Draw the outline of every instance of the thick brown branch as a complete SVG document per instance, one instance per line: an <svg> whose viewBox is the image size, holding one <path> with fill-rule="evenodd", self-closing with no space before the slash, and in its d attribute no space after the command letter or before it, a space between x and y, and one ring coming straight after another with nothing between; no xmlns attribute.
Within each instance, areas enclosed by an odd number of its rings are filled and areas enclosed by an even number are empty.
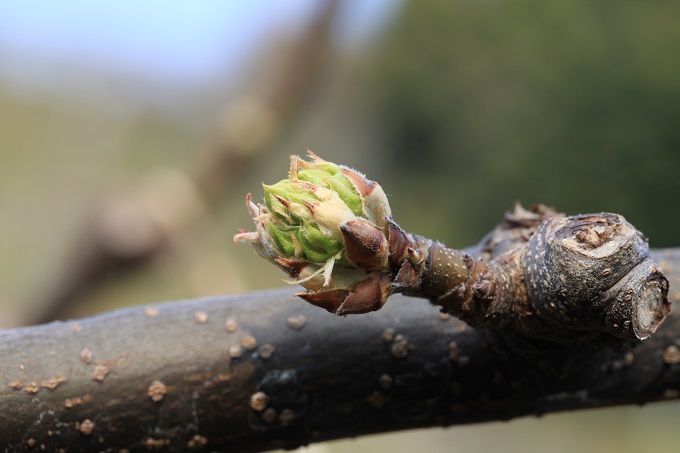
<svg viewBox="0 0 680 453"><path fill-rule="evenodd" d="M293 290L280 290L240 296L198 300L123 310L86 319L0 332L0 436L7 451L30 451L44 446L47 451L95 451L142 450L159 447L164 451L262 450L369 433L505 419L531 414L601 406L649 402L680 397L680 316L671 316L648 341L632 344L561 346L471 328L454 318L440 315L427 301L396 296L379 312L345 318L333 316L291 296ZM680 249L654 253L674 288L680 288ZM680 292L672 288L670 296L678 303Z"/></svg>

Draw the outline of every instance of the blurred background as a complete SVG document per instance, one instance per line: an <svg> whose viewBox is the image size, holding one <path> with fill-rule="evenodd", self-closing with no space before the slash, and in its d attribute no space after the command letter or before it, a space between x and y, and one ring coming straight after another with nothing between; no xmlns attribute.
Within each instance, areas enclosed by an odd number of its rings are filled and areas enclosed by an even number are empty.
<svg viewBox="0 0 680 453"><path fill-rule="evenodd" d="M404 228L461 247L477 242L515 202L548 204L568 213L614 211L622 214L648 236L653 247L678 246L680 145L680 3L662 1L632 2L493 0L298 0L234 2L107 1L92 3L65 1L0 2L0 327L5 328L88 315L119 307L219 294L231 294L280 286L282 275L245 247L234 248L231 238L239 227L250 228L243 195L286 176L289 154L304 154L307 145L323 158L358 168L384 186L396 219ZM416 431L333 442L308 448L315 452L375 451L410 452L415 450L483 452L502 447L503 451L601 452L678 451L680 406L675 402L636 408L604 409L468 427Z"/></svg>

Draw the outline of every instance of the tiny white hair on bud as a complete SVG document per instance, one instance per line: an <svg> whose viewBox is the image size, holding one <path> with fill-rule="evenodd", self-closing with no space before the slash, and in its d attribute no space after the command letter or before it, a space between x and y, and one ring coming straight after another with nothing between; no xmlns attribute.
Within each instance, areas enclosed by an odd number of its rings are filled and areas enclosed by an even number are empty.
<svg viewBox="0 0 680 453"><path fill-rule="evenodd" d="M242 242L247 243L254 243L259 242L259 234L256 232L245 232L237 234L233 237L233 239L235 244L238 245L238 243Z"/></svg>

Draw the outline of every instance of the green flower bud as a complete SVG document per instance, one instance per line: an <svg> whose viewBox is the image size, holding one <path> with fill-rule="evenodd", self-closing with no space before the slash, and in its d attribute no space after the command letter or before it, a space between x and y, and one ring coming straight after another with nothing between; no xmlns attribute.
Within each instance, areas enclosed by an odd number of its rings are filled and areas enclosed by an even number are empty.
<svg viewBox="0 0 680 453"><path fill-rule="evenodd" d="M310 261L318 263L323 263L335 256L342 251L343 245L340 241L332 239L323 234L320 229L316 227L311 223L305 221L297 238L304 253Z"/></svg>
<svg viewBox="0 0 680 453"><path fill-rule="evenodd" d="M271 221L267 223L267 230L269 233L275 246L287 256L297 256L299 253L299 243L296 242L295 238L297 237L299 228L294 226L290 227L279 223L279 224Z"/></svg>
<svg viewBox="0 0 680 453"><path fill-rule="evenodd" d="M292 225L299 224L303 218L310 218L308 210L304 208L304 203L312 203L320 201L313 192L307 185L302 185L299 181L283 180L271 186L263 184L264 198L265 204L271 213L287 224Z"/></svg>
<svg viewBox="0 0 680 453"><path fill-rule="evenodd" d="M272 186L264 186L266 206L272 214L267 223L267 228L275 245L287 257L304 258L315 263L323 263L340 253L343 249L340 227L343 223L356 217L349 207L331 190L305 182L284 180Z"/></svg>
<svg viewBox="0 0 680 453"><path fill-rule="evenodd" d="M388 220L390 212L386 197L379 185L354 170L325 161L310 152L311 162L304 161L298 157L292 156L289 178L272 185L263 185L264 205L256 205L248 199L248 205L257 228L255 233L243 232L235 236L235 241L252 243L260 254L281 268L309 290L318 292L322 287L324 291L337 290L350 291L375 271L388 269Z"/></svg>
<svg viewBox="0 0 680 453"><path fill-rule="evenodd" d="M344 174L341 167L333 163L323 161L310 163L298 159L297 179L308 182L317 186L324 187L336 193L340 198L356 216L362 216L362 201L359 194L349 179Z"/></svg>

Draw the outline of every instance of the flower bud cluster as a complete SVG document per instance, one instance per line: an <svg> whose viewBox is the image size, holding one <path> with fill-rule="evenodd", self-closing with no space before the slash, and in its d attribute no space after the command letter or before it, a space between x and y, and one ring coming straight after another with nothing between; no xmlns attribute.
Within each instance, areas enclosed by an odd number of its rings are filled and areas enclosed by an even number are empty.
<svg viewBox="0 0 680 453"><path fill-rule="evenodd" d="M355 170L323 160L310 151L310 162L292 155L289 177L272 185L264 185L264 205L253 203L249 194L247 204L257 228L257 232L241 232L234 237L235 242L250 242L260 254L284 270L294 279L291 283L299 283L312 292L300 294L303 298L330 311L339 313L372 311L382 306L389 294L389 277L380 274L389 269L389 221L391 214L386 195L380 186ZM358 291L362 293L361 298L378 307L351 308L344 302ZM367 297L369 291L375 294Z"/></svg>

